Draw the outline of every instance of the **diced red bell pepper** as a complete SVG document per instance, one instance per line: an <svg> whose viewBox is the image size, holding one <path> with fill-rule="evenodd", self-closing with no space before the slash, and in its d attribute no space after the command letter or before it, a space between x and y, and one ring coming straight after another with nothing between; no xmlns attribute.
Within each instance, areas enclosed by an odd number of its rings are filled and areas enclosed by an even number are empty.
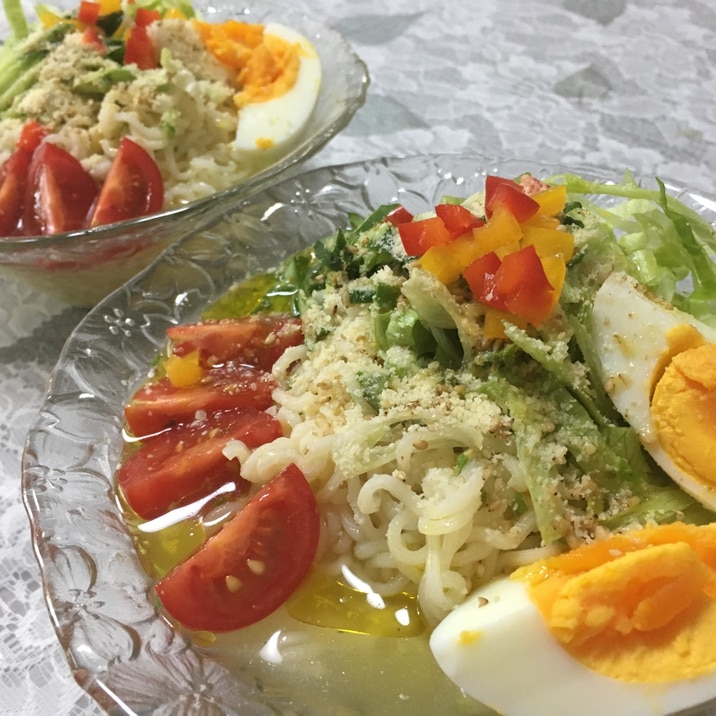
<svg viewBox="0 0 716 716"><path fill-rule="evenodd" d="M444 222L445 226L450 233L455 238L477 227L484 225L484 221L473 214L468 209L461 205L457 204L438 204L435 208L436 215Z"/></svg>
<svg viewBox="0 0 716 716"><path fill-rule="evenodd" d="M438 216L402 224L397 227L406 253L410 256L420 256L432 247L444 245L452 241L453 237L442 220Z"/></svg>
<svg viewBox="0 0 716 716"><path fill-rule="evenodd" d="M139 7L136 12L134 20L136 26L145 27L156 21L161 20L162 16L160 12L156 10L144 7Z"/></svg>
<svg viewBox="0 0 716 716"><path fill-rule="evenodd" d="M482 255L463 270L463 276L467 282L472 292L474 300L489 306L492 306L501 310L506 310L505 297L500 294L497 287L497 276L502 263L495 251Z"/></svg>
<svg viewBox="0 0 716 716"><path fill-rule="evenodd" d="M136 64L139 69L143 70L156 68L158 65L153 46L145 26L134 25L131 30L126 40L124 62L126 64Z"/></svg>
<svg viewBox="0 0 716 716"><path fill-rule="evenodd" d="M533 325L538 326L552 311L554 290L547 278L542 263L533 245L519 251L505 256L496 277L496 286L498 293L504 297L504 305L509 312L524 318Z"/></svg>
<svg viewBox="0 0 716 716"><path fill-rule="evenodd" d="M485 178L485 191L484 195L485 201L485 213L488 218L492 215L494 207L494 196L498 188L504 185L510 186L521 191L520 186L512 180L504 177L493 175L487 175Z"/></svg>
<svg viewBox="0 0 716 716"><path fill-rule="evenodd" d="M480 257L464 270L463 275L471 289L474 299L486 305L522 318L533 325L539 325L550 313L554 305L554 290L547 278L542 263L532 245L509 254L501 260L493 251Z"/></svg>
<svg viewBox="0 0 716 716"><path fill-rule="evenodd" d="M97 52L101 54L105 52L106 48L102 38L102 36L97 28L93 26L88 26L83 30L82 37L83 43L89 46Z"/></svg>
<svg viewBox="0 0 716 716"><path fill-rule="evenodd" d="M86 25L94 25L98 20L100 13L100 7L99 3L86 0L81 0L78 11L77 19L82 23Z"/></svg>
<svg viewBox="0 0 716 716"><path fill-rule="evenodd" d="M526 221L537 213L540 209L539 203L529 196L525 194L521 186L515 182L506 178L489 175L485 181L485 210L488 220L492 215L496 205L500 204L506 207L513 215L518 222Z"/></svg>
<svg viewBox="0 0 716 716"><path fill-rule="evenodd" d="M385 221L397 227L402 224L411 222L413 219L413 215L406 209L402 206L399 206L391 212L385 217Z"/></svg>

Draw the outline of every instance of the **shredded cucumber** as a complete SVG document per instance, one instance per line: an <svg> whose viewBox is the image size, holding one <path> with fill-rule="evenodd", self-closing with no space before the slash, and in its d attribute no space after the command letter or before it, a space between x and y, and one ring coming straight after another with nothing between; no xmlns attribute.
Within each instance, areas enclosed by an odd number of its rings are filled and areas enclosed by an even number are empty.
<svg viewBox="0 0 716 716"><path fill-rule="evenodd" d="M29 26L22 7L20 0L3 0L3 7L10 29L12 39L16 41L23 39L29 34Z"/></svg>

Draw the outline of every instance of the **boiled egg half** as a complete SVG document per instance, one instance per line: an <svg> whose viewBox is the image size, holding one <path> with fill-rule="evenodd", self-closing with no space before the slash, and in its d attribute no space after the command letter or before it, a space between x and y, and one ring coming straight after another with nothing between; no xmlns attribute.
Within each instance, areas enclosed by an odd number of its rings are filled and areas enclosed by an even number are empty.
<svg viewBox="0 0 716 716"><path fill-rule="evenodd" d="M240 110L235 144L238 148L249 152L270 153L276 150L283 150L304 128L316 104L321 84L321 62L317 52L308 39L292 29L276 23L269 23L264 26L262 44L255 50L238 77L243 90L234 99Z"/></svg>
<svg viewBox="0 0 716 716"><path fill-rule="evenodd" d="M708 508L716 511L716 330L688 314L648 297L635 280L624 273L613 273L596 293L592 316L592 332L605 386L616 408L636 431L643 445L657 463L678 485Z"/></svg>
<svg viewBox="0 0 716 716"><path fill-rule="evenodd" d="M285 151L304 128L317 103L322 77L322 65L317 50L307 38L295 30L279 23L254 24L231 20L220 24L194 23L201 37L209 50L221 63L235 74L235 82L239 90L233 98L239 112L235 145L239 149L253 155L271 155Z"/></svg>
<svg viewBox="0 0 716 716"><path fill-rule="evenodd" d="M436 628L430 638L431 651L442 670L464 691L504 716L664 716L708 701L716 696L716 571L716 525L696 526L677 523L621 534L520 569L477 590L464 604L454 609Z"/></svg>

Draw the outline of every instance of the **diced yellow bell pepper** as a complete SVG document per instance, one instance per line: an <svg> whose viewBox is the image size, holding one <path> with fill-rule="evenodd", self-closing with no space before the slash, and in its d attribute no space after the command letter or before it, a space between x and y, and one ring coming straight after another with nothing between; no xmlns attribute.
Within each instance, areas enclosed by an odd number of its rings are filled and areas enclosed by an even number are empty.
<svg viewBox="0 0 716 716"><path fill-rule="evenodd" d="M449 244L435 246L428 249L419 259L419 265L425 270L431 273L439 279L443 284L448 285L458 280L464 267L458 260L453 248L456 241L454 241Z"/></svg>
<svg viewBox="0 0 716 716"><path fill-rule="evenodd" d="M517 326L523 329L527 328L527 321L516 315L488 306L485 311L483 329L483 333L486 338L497 339L507 339L504 323L507 322Z"/></svg>
<svg viewBox="0 0 716 716"><path fill-rule="evenodd" d="M164 365L166 374L173 386L178 387L188 387L194 385L200 381L203 376L204 371L199 362L199 351L193 351L183 356L172 355L166 360Z"/></svg>
<svg viewBox="0 0 716 716"><path fill-rule="evenodd" d="M514 241L504 244L496 249L495 248L495 253L500 259L504 259L507 255L518 251L523 247L520 241Z"/></svg>
<svg viewBox="0 0 716 716"><path fill-rule="evenodd" d="M501 205L497 205L492 215L486 224L473 230L473 236L479 252L474 256L473 260L492 251L500 254L500 248L517 245L523 234L522 228L510 211Z"/></svg>
<svg viewBox="0 0 716 716"><path fill-rule="evenodd" d="M505 339L506 337L503 321L505 320L507 314L504 312L487 306L485 313L483 328L483 333L486 338L495 339Z"/></svg>
<svg viewBox="0 0 716 716"><path fill-rule="evenodd" d="M36 8L36 14L43 28L49 29L57 25L62 22L68 21L60 15L52 11L51 9L44 5L38 5Z"/></svg>
<svg viewBox="0 0 716 716"><path fill-rule="evenodd" d="M489 221L489 222L461 236L447 244L433 247L427 250L419 260L421 267L432 273L442 282L447 285L457 280L464 269L480 257L493 251L501 258L509 253L519 250L520 246L519 240L522 235L522 229L511 213L498 206Z"/></svg>
<svg viewBox="0 0 716 716"><path fill-rule="evenodd" d="M541 258L541 262L547 279L553 289L551 310L553 310L560 298L566 275L567 268L564 260L558 256Z"/></svg>
<svg viewBox="0 0 716 716"><path fill-rule="evenodd" d="M523 230L531 226L542 228L556 229L560 226L560 222L557 217L549 216L539 213L529 219L521 223Z"/></svg>
<svg viewBox="0 0 716 716"><path fill-rule="evenodd" d="M540 206L540 213L544 214L548 216L553 216L563 211L566 205L566 185L555 185L547 189L531 196Z"/></svg>
<svg viewBox="0 0 716 716"><path fill-rule="evenodd" d="M524 235L522 243L523 247L533 245L539 257L542 258L550 256L562 256L565 262L570 260L574 251L574 238L572 234L568 232L549 228L543 228L535 226L526 226L524 229Z"/></svg>
<svg viewBox="0 0 716 716"><path fill-rule="evenodd" d="M185 20L187 19L184 13L180 9L176 8L169 8L164 15L164 19L176 19Z"/></svg>
<svg viewBox="0 0 716 716"><path fill-rule="evenodd" d="M100 16L102 16L121 11L121 0L99 0L100 10Z"/></svg>

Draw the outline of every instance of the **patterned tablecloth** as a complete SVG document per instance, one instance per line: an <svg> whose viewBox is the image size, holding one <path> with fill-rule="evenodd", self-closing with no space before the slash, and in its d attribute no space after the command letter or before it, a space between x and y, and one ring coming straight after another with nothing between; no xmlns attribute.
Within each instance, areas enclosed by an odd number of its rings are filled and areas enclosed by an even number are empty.
<svg viewBox="0 0 716 716"><path fill-rule="evenodd" d="M710 0L446 0L362 0L291 0L344 34L368 65L372 80L367 101L346 130L309 163L312 167L390 155L467 151L494 157L516 157L544 162L617 168L669 178L701 191L716 193L716 8ZM84 311L60 304L12 280L2 279L0 311L0 713L87 716L100 710L72 679L46 611L20 490L20 460L26 430L42 400L50 373L64 342Z"/></svg>

